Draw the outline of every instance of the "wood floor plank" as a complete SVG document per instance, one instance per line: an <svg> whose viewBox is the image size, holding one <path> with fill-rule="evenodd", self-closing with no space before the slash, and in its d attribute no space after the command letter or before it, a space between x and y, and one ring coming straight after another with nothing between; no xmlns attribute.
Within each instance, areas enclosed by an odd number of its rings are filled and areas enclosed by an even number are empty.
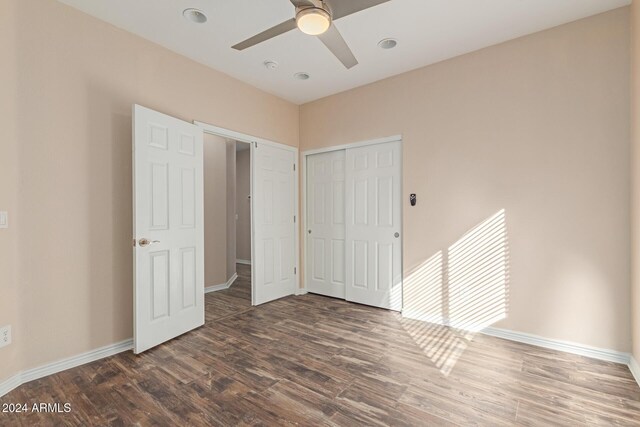
<svg viewBox="0 0 640 427"><path fill-rule="evenodd" d="M542 405L527 401L520 401L517 410L516 422L520 425L531 426L549 425L560 426L580 426L587 425L585 415L571 412L547 405Z"/></svg>
<svg viewBox="0 0 640 427"><path fill-rule="evenodd" d="M71 403L72 413L52 413L0 414L0 426L147 426L270 426L274 425L347 426L571 425L623 426L640 425L640 389L626 366L403 318L401 314L316 295L289 297L256 307L251 306L250 266L238 265L238 280L228 289L205 295L206 325L139 355L126 352L25 384L0 399L0 403Z"/></svg>

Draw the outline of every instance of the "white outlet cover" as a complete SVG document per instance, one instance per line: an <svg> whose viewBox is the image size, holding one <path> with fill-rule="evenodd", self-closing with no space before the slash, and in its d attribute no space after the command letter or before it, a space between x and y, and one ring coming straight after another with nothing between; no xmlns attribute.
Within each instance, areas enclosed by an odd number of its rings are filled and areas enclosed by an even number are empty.
<svg viewBox="0 0 640 427"><path fill-rule="evenodd" d="M0 228L8 228L8 212L4 211L0 211Z"/></svg>
<svg viewBox="0 0 640 427"><path fill-rule="evenodd" d="M11 334L11 325L6 325L8 326L1 327L0 330L0 348L7 346L11 343L12 339Z"/></svg>

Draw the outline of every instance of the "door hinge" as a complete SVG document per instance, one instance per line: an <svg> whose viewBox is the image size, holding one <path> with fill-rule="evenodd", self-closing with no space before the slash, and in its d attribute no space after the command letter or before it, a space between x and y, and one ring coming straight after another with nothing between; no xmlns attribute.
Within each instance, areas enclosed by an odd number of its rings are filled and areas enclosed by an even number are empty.
<svg viewBox="0 0 640 427"><path fill-rule="evenodd" d="M296 217L294 214L294 223L296 223Z"/></svg>
<svg viewBox="0 0 640 427"><path fill-rule="evenodd" d="M298 268L294 267L294 275L297 274L297 269Z"/></svg>
<svg viewBox="0 0 640 427"><path fill-rule="evenodd" d="M255 146L255 148L258 148L258 144L257 141L254 141L253 143Z"/></svg>
<svg viewBox="0 0 640 427"><path fill-rule="evenodd" d="M132 239L133 247L136 247L136 239L134 238Z"/></svg>
<svg viewBox="0 0 640 427"><path fill-rule="evenodd" d="M296 171L296 165L294 162L293 167L293 171Z"/></svg>

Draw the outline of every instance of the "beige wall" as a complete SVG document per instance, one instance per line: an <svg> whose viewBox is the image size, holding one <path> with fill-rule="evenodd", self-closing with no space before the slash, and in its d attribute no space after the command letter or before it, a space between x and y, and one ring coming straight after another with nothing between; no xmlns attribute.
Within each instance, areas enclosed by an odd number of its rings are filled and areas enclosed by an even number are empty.
<svg viewBox="0 0 640 427"><path fill-rule="evenodd" d="M623 8L439 63L300 106L300 138L302 150L366 140L396 134L403 134L404 268L405 275L458 240L469 229L504 208L506 212L510 256L509 317L494 326L621 351L630 351L629 167L629 9ZM418 193L418 206L409 207L408 194Z"/></svg>
<svg viewBox="0 0 640 427"><path fill-rule="evenodd" d="M0 301L0 326L11 325L13 332L13 344L0 350L0 382L14 373L19 369L20 348L24 332L19 317L19 310L21 297L18 276L18 233L19 229L18 188L19 181L18 158L19 147L16 120L16 108L18 104L17 87L16 41L17 23L16 17L17 9L15 2L4 5L0 10L0 55L3 59L0 63L0 203L0 211L9 211L9 229L0 229Z"/></svg>
<svg viewBox="0 0 640 427"><path fill-rule="evenodd" d="M10 254L0 262L0 283L16 296L0 299L0 322L14 322L16 346L0 350L0 375L6 376L17 369L28 369L132 337L132 298L131 107L134 102L188 121L195 119L294 146L298 145L298 107L52 0L31 1L5 0L0 3L2 60L1 99L4 138L0 141L0 178L7 178L0 187L0 205L7 206L17 227L0 232L0 255ZM16 360L18 349L21 354L19 367L6 369L4 361Z"/></svg>
<svg viewBox="0 0 640 427"><path fill-rule="evenodd" d="M225 139L214 135L205 134L204 139L204 207L205 249L205 287L223 284L228 280L227 269L227 212L226 208L227 192L227 169L226 148L227 144Z"/></svg>
<svg viewBox="0 0 640 427"><path fill-rule="evenodd" d="M236 233L237 237L237 245L236 258L243 260L251 260L251 209L250 211L251 201L248 197L250 194L250 150L237 151L236 172L236 188L237 192L236 209L238 216Z"/></svg>
<svg viewBox="0 0 640 427"><path fill-rule="evenodd" d="M632 249L632 319L633 341L633 357L640 363L640 120L639 116L640 112L640 0L634 0L631 7L632 43L632 119L631 123L632 135Z"/></svg>

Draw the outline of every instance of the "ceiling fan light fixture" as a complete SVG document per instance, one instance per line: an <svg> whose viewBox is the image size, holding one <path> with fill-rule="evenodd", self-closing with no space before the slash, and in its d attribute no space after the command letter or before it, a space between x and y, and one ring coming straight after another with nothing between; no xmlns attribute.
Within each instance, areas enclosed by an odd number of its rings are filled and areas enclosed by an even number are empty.
<svg viewBox="0 0 640 427"><path fill-rule="evenodd" d="M296 23L298 28L304 33L310 35L318 35L322 34L328 30L331 24L331 15L325 9L314 7L310 7L299 10L296 15Z"/></svg>

